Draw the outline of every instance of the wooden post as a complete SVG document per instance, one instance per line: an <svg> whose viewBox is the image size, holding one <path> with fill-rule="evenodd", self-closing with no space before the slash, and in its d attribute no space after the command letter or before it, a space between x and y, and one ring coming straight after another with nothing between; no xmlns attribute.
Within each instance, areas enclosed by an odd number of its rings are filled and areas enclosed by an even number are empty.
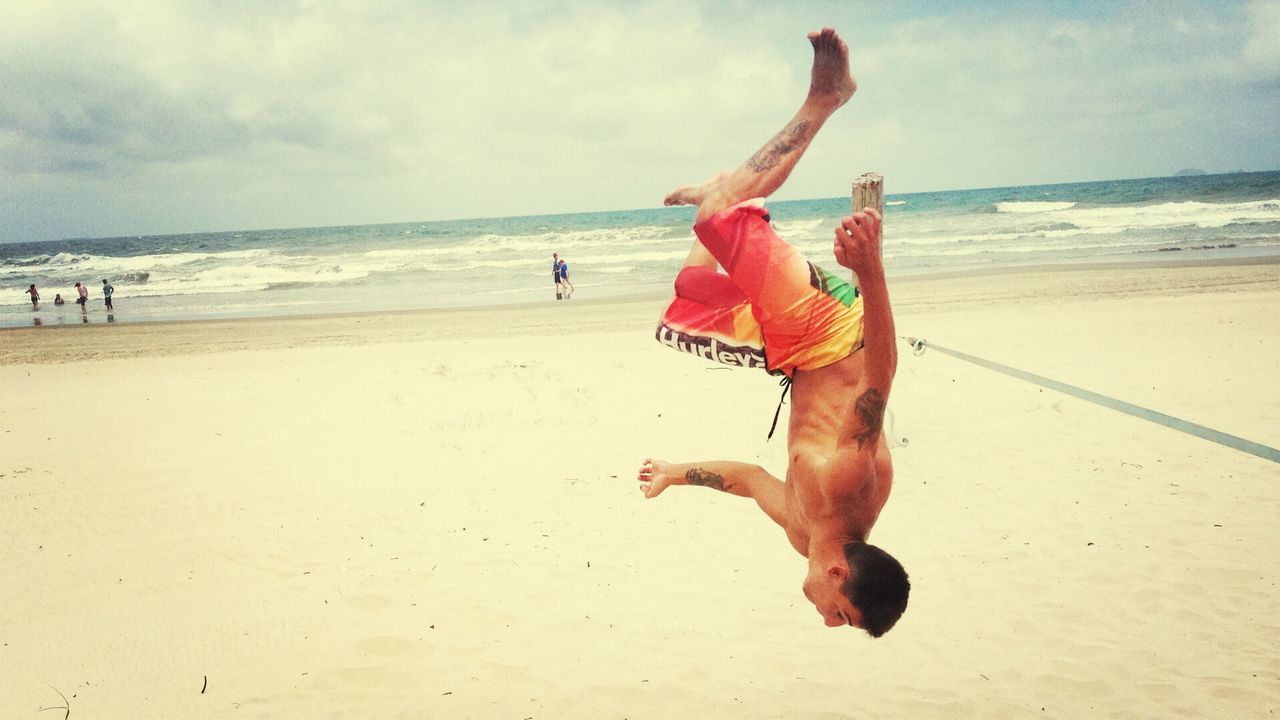
<svg viewBox="0 0 1280 720"><path fill-rule="evenodd" d="M876 173L868 172L863 174L854 180L852 191L852 211L856 212L868 208L875 208L883 216L884 206L883 183L883 175ZM858 284L857 273L853 273L853 284L856 290Z"/></svg>

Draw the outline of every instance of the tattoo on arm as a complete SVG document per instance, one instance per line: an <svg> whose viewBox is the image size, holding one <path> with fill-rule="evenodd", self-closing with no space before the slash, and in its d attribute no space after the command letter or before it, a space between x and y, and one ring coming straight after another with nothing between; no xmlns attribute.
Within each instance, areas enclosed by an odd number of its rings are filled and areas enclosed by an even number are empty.
<svg viewBox="0 0 1280 720"><path fill-rule="evenodd" d="M685 477L690 485L695 485L709 487L717 490L724 491L725 485L723 477L715 473L698 468L693 468L686 472Z"/></svg>
<svg viewBox="0 0 1280 720"><path fill-rule="evenodd" d="M748 161L748 166L756 173L763 172L777 166L783 156L793 151L805 137L809 125L808 121L798 121L794 120L782 130L764 147L753 155Z"/></svg>
<svg viewBox="0 0 1280 720"><path fill-rule="evenodd" d="M859 448L863 447L864 443L881 430L886 402L885 398L878 390L871 388L864 392L857 400L855 404L855 410L862 427L853 435L858 442Z"/></svg>

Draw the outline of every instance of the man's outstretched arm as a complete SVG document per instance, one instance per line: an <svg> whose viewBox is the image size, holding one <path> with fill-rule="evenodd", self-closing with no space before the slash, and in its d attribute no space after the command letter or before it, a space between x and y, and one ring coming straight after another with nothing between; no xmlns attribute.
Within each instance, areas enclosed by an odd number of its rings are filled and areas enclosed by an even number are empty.
<svg viewBox="0 0 1280 720"><path fill-rule="evenodd" d="M762 510L779 525L785 527L785 486L783 481L772 475L759 466L731 461L716 461L676 464L647 458L642 465L637 478L641 484L641 489L647 498L654 498L669 487L675 485L693 485L707 487L731 494L754 499Z"/></svg>

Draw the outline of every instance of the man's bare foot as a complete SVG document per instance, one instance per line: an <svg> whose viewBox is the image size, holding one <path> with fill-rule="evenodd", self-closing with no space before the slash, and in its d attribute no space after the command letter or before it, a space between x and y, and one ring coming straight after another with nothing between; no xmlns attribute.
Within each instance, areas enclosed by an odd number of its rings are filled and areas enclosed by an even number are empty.
<svg viewBox="0 0 1280 720"><path fill-rule="evenodd" d="M685 205L692 205L699 206L713 190L721 184L725 178L731 175L730 171L721 171L710 179L701 184L682 186L668 194L664 199L664 206Z"/></svg>
<svg viewBox="0 0 1280 720"><path fill-rule="evenodd" d="M670 486L674 484L687 484L684 477L679 475L673 475L670 471L671 465L665 461L646 458L643 462L637 477L640 482L640 489L646 498L654 498Z"/></svg>
<svg viewBox="0 0 1280 720"><path fill-rule="evenodd" d="M849 69L848 47L832 27L809 33L808 37L814 49L814 59L812 69L809 99L829 107L833 110L847 102L857 90L857 84Z"/></svg>

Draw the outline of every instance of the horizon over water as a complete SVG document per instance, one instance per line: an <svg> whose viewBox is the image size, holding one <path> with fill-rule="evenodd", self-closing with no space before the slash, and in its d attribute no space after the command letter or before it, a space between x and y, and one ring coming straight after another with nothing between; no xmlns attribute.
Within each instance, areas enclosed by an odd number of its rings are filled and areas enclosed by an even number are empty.
<svg viewBox="0 0 1280 720"><path fill-rule="evenodd" d="M555 251L567 260L577 299L634 295L668 290L692 242L693 208L683 207L383 224L0 243L0 328L108 322L101 298L101 278L109 279L116 289L114 321L131 322L428 309L555 301L546 263ZM894 194L885 197L884 256L889 277L1049 265L1280 257L1280 171L1269 171ZM849 196L768 203L779 234L815 262L834 269L830 235L840 217L849 213ZM75 304L75 282L86 283L91 291L87 316ZM41 292L40 309L33 311L25 290L33 282ZM67 305L54 306L56 293L62 293Z"/></svg>

